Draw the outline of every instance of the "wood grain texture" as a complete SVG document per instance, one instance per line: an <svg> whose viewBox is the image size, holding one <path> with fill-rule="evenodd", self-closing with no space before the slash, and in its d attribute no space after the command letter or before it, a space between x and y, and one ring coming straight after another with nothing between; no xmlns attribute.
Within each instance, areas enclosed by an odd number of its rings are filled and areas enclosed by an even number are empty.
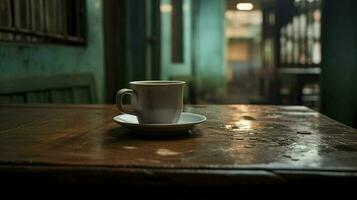
<svg viewBox="0 0 357 200"><path fill-rule="evenodd" d="M173 137L150 137L131 132L115 123L111 118L120 113L113 105L9 105L0 106L0 174L45 174L53 177L56 173L63 180L77 181L81 180L94 181L89 177L95 177L95 180L104 182L112 175L112 180L123 181L141 180L135 183L149 183L147 177L160 177L175 184L208 185L232 184L283 183L294 180L302 181L301 176L311 178L306 180L325 180L326 177L335 179L348 177L356 181L357 173L357 134L356 130L332 120L305 107L281 106L230 105L224 106L204 105L186 106L184 111L198 113L207 116L207 121L186 134ZM214 176L217 182L205 182ZM159 184L159 180L150 183Z"/></svg>

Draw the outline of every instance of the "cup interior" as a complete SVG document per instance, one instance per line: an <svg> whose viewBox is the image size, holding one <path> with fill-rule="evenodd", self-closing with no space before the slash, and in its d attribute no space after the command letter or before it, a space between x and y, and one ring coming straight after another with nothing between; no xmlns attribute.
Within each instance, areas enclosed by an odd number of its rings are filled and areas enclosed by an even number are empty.
<svg viewBox="0 0 357 200"><path fill-rule="evenodd" d="M159 86L176 85L181 85L186 83L183 81L174 81L160 80L156 80L152 81L150 80L148 81L134 81L129 83L132 85L137 85L146 86L144 85L151 86Z"/></svg>

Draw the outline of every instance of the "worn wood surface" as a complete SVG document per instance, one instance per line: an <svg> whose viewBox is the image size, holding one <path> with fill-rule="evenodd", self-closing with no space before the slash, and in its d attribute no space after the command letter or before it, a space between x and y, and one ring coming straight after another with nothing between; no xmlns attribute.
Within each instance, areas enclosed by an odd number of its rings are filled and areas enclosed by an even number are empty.
<svg viewBox="0 0 357 200"><path fill-rule="evenodd" d="M0 107L0 175L4 177L14 175L31 178L25 180L35 180L45 176L47 180L62 180L92 182L118 181L133 184L143 184L224 185L274 183L285 183L291 181L324 181L328 178L335 180L357 180L357 131L304 107L291 106L215 105L186 106L184 111L198 113L207 116L207 121L186 134L173 137L150 137L131 132L115 123L111 118L119 113L114 105L8 105ZM205 181L213 179L216 181Z"/></svg>

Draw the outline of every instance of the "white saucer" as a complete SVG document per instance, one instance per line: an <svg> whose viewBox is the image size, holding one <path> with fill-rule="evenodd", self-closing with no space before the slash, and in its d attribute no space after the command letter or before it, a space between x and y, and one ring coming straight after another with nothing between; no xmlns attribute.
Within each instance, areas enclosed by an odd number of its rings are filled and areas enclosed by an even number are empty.
<svg viewBox="0 0 357 200"><path fill-rule="evenodd" d="M139 124L136 116L134 115L126 114L122 114L114 117L113 120L124 127L125 127L131 130L146 133L158 133L173 134L179 132L187 131L193 129L195 125L196 125L205 121L206 117L202 115L191 113L186 112L182 112L179 120L178 123L174 124Z"/></svg>

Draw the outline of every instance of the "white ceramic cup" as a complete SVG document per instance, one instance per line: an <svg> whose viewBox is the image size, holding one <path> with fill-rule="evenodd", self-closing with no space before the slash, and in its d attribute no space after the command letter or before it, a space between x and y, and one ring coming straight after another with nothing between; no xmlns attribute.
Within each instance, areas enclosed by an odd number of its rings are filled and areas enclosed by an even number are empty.
<svg viewBox="0 0 357 200"><path fill-rule="evenodd" d="M116 104L119 110L125 113L136 115L140 124L168 124L177 123L180 117L183 107L183 93L185 82L181 81L135 81L129 83L131 89L122 89L117 92L116 99ZM131 100L132 112L124 108L122 103L123 97L127 94L131 95Z"/></svg>

